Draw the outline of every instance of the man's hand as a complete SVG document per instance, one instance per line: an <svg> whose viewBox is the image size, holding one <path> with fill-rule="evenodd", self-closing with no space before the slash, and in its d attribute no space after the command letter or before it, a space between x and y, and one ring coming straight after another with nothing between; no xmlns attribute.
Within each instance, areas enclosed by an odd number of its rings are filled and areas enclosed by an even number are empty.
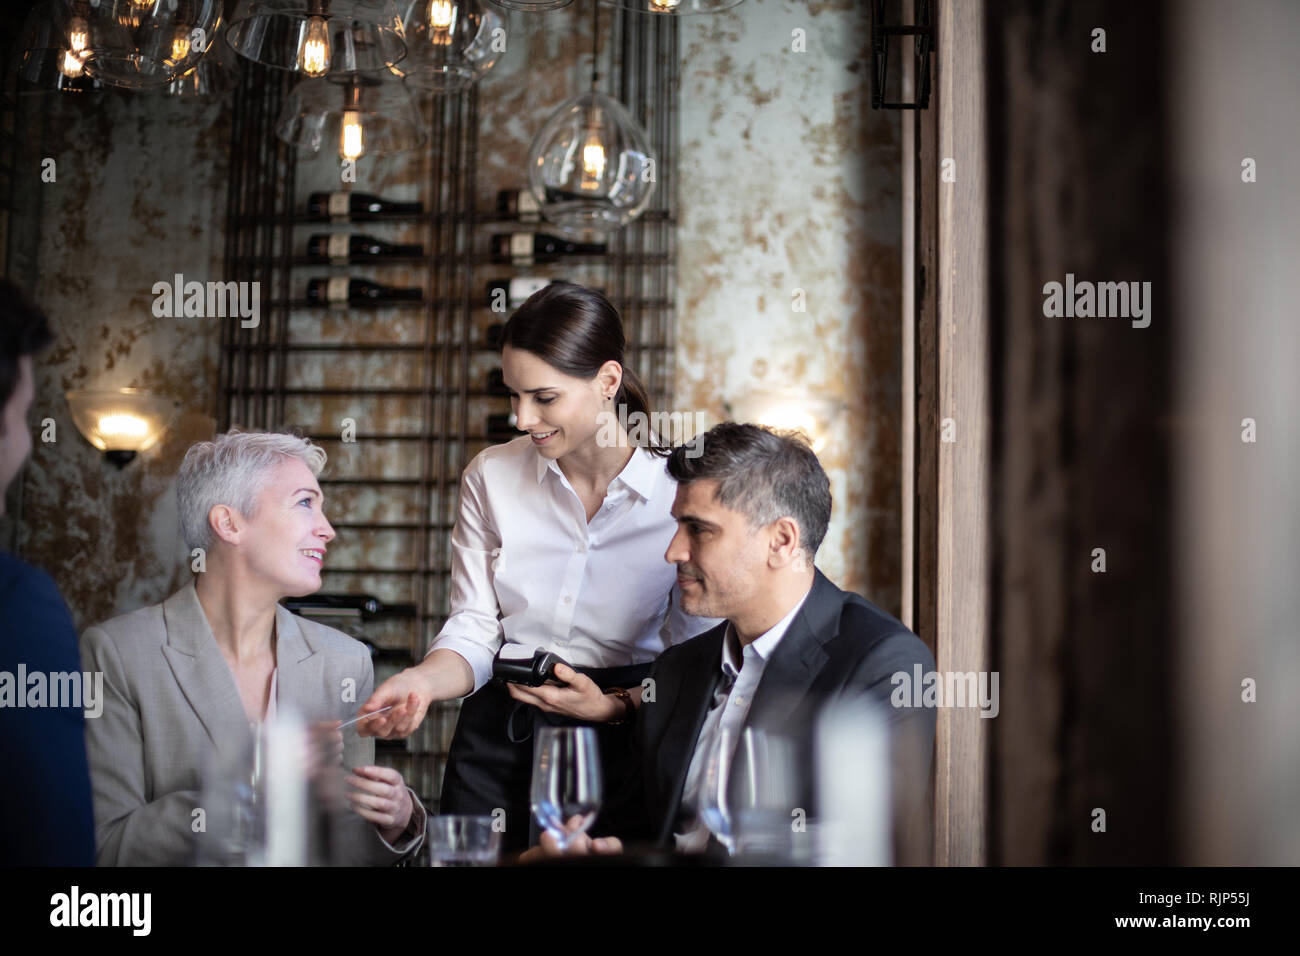
<svg viewBox="0 0 1300 956"><path fill-rule="evenodd" d="M359 722L356 729L359 735L391 739L407 737L418 728L433 701L433 692L428 679L417 667L408 668L384 681L358 711L358 717L392 705L393 709Z"/></svg>
<svg viewBox="0 0 1300 956"><path fill-rule="evenodd" d="M512 683L507 685L510 694L516 699L536 706L543 711L594 722L605 722L621 719L627 706L617 697L603 693L598 685L588 677L563 664L556 664L555 676L565 682L568 686L543 685L539 687L527 687Z"/></svg>
<svg viewBox="0 0 1300 956"><path fill-rule="evenodd" d="M520 855L519 862L534 862L556 858L599 854L604 855L619 854L623 853L623 846L618 837L591 838L585 833L576 833L582 822L582 816L573 816L566 824L566 831L571 834L566 848L562 850L557 841L548 831L543 831L539 844Z"/></svg>

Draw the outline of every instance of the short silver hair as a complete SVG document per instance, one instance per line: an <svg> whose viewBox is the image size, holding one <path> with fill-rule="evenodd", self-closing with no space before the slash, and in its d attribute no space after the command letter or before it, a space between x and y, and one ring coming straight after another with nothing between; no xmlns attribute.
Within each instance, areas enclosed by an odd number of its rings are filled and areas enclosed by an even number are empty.
<svg viewBox="0 0 1300 956"><path fill-rule="evenodd" d="M187 451L178 475L177 492L181 529L187 548L210 548L215 538L208 520L212 507L226 505L251 518L255 514L258 496L270 472L284 461L295 458L301 460L318 477L328 460L325 451L307 439L280 433L248 432L232 429L214 440L196 443Z"/></svg>

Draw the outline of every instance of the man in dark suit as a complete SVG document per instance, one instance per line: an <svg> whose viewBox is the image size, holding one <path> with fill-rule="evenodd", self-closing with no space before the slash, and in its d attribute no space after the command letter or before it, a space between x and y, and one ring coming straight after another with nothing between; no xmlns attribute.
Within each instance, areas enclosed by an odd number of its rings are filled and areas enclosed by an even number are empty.
<svg viewBox="0 0 1300 956"><path fill-rule="evenodd" d="M90 782L84 738L83 699L53 707L51 675L69 675L80 672L77 634L71 616L50 576L0 550L0 734L0 766L6 767L6 784L0 788L0 865L94 865L94 848ZM33 356L53 340L46 318L9 282L0 282L0 516L4 513L4 492L18 473L32 446L27 419L34 396ZM32 676L47 682L45 695L34 696Z"/></svg>
<svg viewBox="0 0 1300 956"><path fill-rule="evenodd" d="M679 527L664 557L677 565L683 610L694 615L726 618L726 623L664 652L655 663L648 691L635 710L636 779L625 782L602 811L593 832L614 835L603 839L576 838L569 852L618 851L622 840L651 841L661 847L690 851L709 848L712 839L700 816L710 760L725 727L732 741L748 727L780 735L794 744L792 812L815 807L813 754L816 720L824 705L842 698L867 697L885 714L895 746L892 763L895 796L914 801L923 793L933 750L935 710L893 704L893 675L934 670L934 659L923 643L898 621L858 595L842 591L813 566L813 557L825 534L831 512L830 484L813 451L801 440L752 425L724 423L705 434L700 455L685 446L675 449L666 466L678 483L673 513ZM557 698L584 690L580 683L566 691L544 688L534 692ZM731 762L732 782L744 775L739 752ZM554 851L554 840L543 837L543 852Z"/></svg>

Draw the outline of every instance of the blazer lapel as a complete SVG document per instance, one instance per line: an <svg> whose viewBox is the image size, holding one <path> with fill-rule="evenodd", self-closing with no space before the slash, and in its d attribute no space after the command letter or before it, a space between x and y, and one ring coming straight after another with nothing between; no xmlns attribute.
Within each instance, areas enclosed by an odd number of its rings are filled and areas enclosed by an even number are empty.
<svg viewBox="0 0 1300 956"><path fill-rule="evenodd" d="M317 653L300 626L298 617L281 605L276 606L276 624L277 710L282 707L308 722L338 718L347 709L343 702L343 687L339 687L337 699L330 699L322 693L323 681L324 655Z"/></svg>
<svg viewBox="0 0 1300 956"><path fill-rule="evenodd" d="M767 663L746 719L746 726L759 727L778 732L787 725L792 712L803 702L818 675L829 659L822 645L836 636L843 593L817 569L812 590Z"/></svg>
<svg viewBox="0 0 1300 956"><path fill-rule="evenodd" d="M163 653L182 692L217 748L223 750L244 742L251 733L232 673L217 645L192 582L164 602L163 611L167 640Z"/></svg>
<svg viewBox="0 0 1300 956"><path fill-rule="evenodd" d="M663 784L664 809L660 822L657 843L664 846L671 839L685 784L701 728L709 712L717 686L722 678L721 667L722 640L727 626L725 622L697 640L699 646L698 653L688 660L682 662L685 672L669 707L664 709L665 729L655 756L656 770L655 779Z"/></svg>

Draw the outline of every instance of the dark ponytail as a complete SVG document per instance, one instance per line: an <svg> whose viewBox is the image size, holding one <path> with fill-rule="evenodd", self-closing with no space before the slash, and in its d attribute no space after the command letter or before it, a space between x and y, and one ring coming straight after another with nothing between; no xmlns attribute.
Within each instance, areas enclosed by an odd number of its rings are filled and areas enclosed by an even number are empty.
<svg viewBox="0 0 1300 956"><path fill-rule="evenodd" d="M620 314L601 292L571 282L557 281L546 286L528 298L505 323L501 338L502 344L531 353L566 375L587 380L594 378L604 363L611 360L619 363L623 370L620 387L614 399L615 411L626 405L626 421L634 414L644 415L647 423L654 422L648 393L641 379L625 362L625 334ZM643 446L656 455L667 456L671 448L654 444L647 426Z"/></svg>

